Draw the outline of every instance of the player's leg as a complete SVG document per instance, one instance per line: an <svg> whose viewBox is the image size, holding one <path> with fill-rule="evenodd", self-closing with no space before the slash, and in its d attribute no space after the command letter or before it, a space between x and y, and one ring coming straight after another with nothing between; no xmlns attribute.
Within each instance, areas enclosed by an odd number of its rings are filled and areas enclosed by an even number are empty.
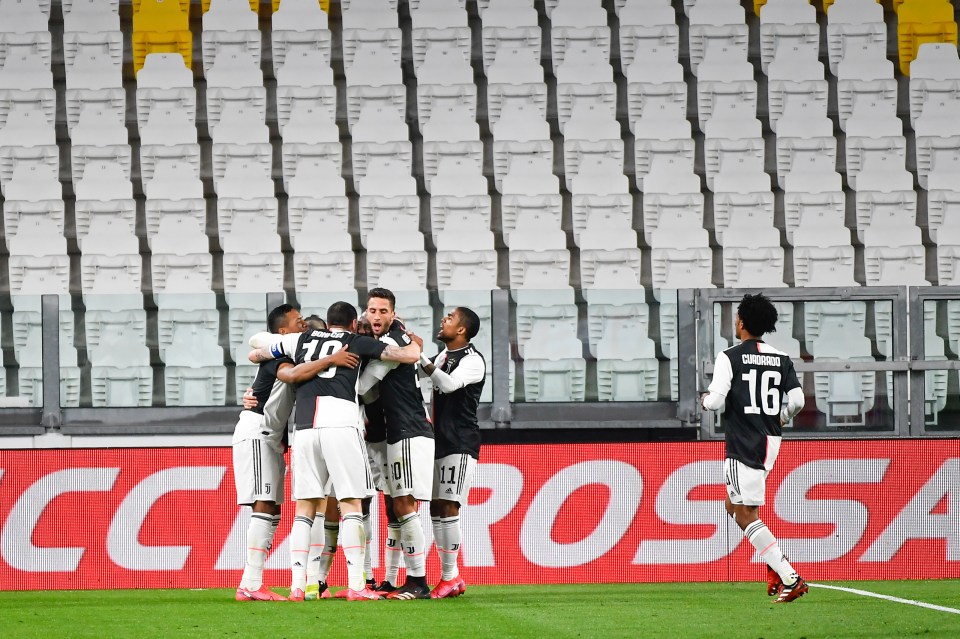
<svg viewBox="0 0 960 639"><path fill-rule="evenodd" d="M435 460L433 498L431 502L431 514L435 539L441 563L441 579L431 594L431 598L444 598L458 596L464 593L467 585L459 575L458 562L459 551L462 544L462 536L459 513L461 504L467 502L476 462L474 458L466 454L454 454Z"/></svg>
<svg viewBox="0 0 960 639"><path fill-rule="evenodd" d="M331 594L326 583L326 576L330 562L327 562L327 571L322 571L326 546L326 525L329 520L337 521L340 517L336 513L332 517L327 516L331 508L336 512L336 498L331 495L318 503L318 509L311 527L306 579L305 600L312 600L326 598L330 598ZM334 540L334 550L336 545L336 540Z"/></svg>
<svg viewBox="0 0 960 639"><path fill-rule="evenodd" d="M372 496L365 497L361 502L361 510L365 537L364 560L364 575L367 586L372 590L376 590L377 583L374 577L373 568L373 560L372 555L373 549L372 545L373 533L370 512L371 502L376 493L375 489Z"/></svg>
<svg viewBox="0 0 960 639"><path fill-rule="evenodd" d="M258 439L239 441L233 447L233 465L238 504L252 506L252 512L247 531L247 557L241 582L236 594L236 600L270 600L281 597L266 588L262 582L264 564L271 545L274 532L274 513L279 511L279 506L273 501L279 497L282 501L282 471L277 468L276 455L266 442ZM281 477L280 492L275 491L277 475Z"/></svg>
<svg viewBox="0 0 960 639"><path fill-rule="evenodd" d="M404 562L403 553L400 541L400 526L393 505L393 499L385 489L383 497L387 522L387 536L385 541L384 554L385 574L384 579L377 587L378 592L385 595L396 590L399 582L399 571Z"/></svg>
<svg viewBox="0 0 960 639"><path fill-rule="evenodd" d="M317 510L326 496L326 488L328 481L328 472L320 453L320 442L317 429L300 430L295 438L292 452L294 493L297 499L296 514L290 536L291 570L291 588L290 601L301 601L305 600L306 572L311 542L311 531Z"/></svg>
<svg viewBox="0 0 960 639"><path fill-rule="evenodd" d="M759 516L759 506L765 504L765 481L766 471L749 467L736 460L726 459L724 465L725 477L728 493L728 499L733 507L734 519L752 545L756 548L762 560L778 574L783 584L779 592L787 591L786 600L781 595L777 601L791 601L803 595L806 591L807 587L783 553L777 540Z"/></svg>
<svg viewBox="0 0 960 639"><path fill-rule="evenodd" d="M425 541L418 512L419 502L429 500L432 495L434 439L425 437L414 437L392 444L388 444L388 458L391 474L390 481L394 507L400 527L401 540L407 572L406 581L398 590L387 596L392 599L405 599L428 598L429 592L425 572Z"/></svg>
<svg viewBox="0 0 960 639"><path fill-rule="evenodd" d="M380 598L373 591L366 588L363 565L366 540L363 526L360 500L366 496L372 487L372 481L366 461L366 453L360 431L354 428L320 428L323 454L330 472L331 483L339 498L341 518L340 531L343 550L347 565L348 579L347 598L353 600L361 599L366 600Z"/></svg>

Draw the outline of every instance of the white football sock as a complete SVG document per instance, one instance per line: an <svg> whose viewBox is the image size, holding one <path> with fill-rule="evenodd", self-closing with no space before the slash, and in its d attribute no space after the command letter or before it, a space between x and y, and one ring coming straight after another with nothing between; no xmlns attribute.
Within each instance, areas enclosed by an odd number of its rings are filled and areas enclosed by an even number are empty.
<svg viewBox="0 0 960 639"><path fill-rule="evenodd" d="M441 579L447 581L455 578L459 575L458 564L458 557L461 544L461 539L460 520L459 516L445 518L441 518L439 523L442 531L443 548L438 545L438 549L441 561Z"/></svg>
<svg viewBox="0 0 960 639"><path fill-rule="evenodd" d="M341 524L341 533L343 537L342 546L347 565L348 579L348 586L353 590L359 591L365 588L363 561L364 550L366 542L361 513L349 513L343 516Z"/></svg>
<svg viewBox="0 0 960 639"><path fill-rule="evenodd" d="M760 554L760 558L768 564L773 570L777 572L784 584L794 584L799 577L797 573L784 555L775 537L762 520L759 519L745 527L743 533Z"/></svg>
<svg viewBox="0 0 960 639"><path fill-rule="evenodd" d="M320 581L319 575L321 556L325 546L324 533L325 516L319 513L315 518L311 530L311 534L306 575L307 583L314 584Z"/></svg>
<svg viewBox="0 0 960 639"><path fill-rule="evenodd" d="M398 585L399 570L403 561L403 554L400 542L400 525L397 523L389 523L387 530L387 538L385 544L385 563L386 571L384 580L397 587Z"/></svg>
<svg viewBox="0 0 960 639"><path fill-rule="evenodd" d="M266 547L269 555L269 552L272 548L275 535L280 523L281 518L281 514L271 515L271 527Z"/></svg>
<svg viewBox="0 0 960 639"><path fill-rule="evenodd" d="M401 540L404 558L407 570L407 577L425 577L425 563L424 552L425 540L418 513L413 512L398 518L400 524Z"/></svg>
<svg viewBox="0 0 960 639"><path fill-rule="evenodd" d="M271 516L253 512L248 526L247 535L247 558L240 585L251 590L256 590L261 587L264 566L269 547L269 538L271 534Z"/></svg>
<svg viewBox="0 0 960 639"><path fill-rule="evenodd" d="M364 573L364 580L368 580L373 579L372 554L372 547L371 542L372 536L372 525L370 515L362 515L362 520L365 538L363 567Z"/></svg>
<svg viewBox="0 0 960 639"><path fill-rule="evenodd" d="M336 553L340 526L339 522L325 521L323 527L324 544L318 564L318 577L319 581L326 581Z"/></svg>
<svg viewBox="0 0 960 639"><path fill-rule="evenodd" d="M305 590L306 582L306 566L310 543L310 532L313 522L311 518L297 514L294 521L290 536L291 569L292 573L291 582L291 592L295 589Z"/></svg>

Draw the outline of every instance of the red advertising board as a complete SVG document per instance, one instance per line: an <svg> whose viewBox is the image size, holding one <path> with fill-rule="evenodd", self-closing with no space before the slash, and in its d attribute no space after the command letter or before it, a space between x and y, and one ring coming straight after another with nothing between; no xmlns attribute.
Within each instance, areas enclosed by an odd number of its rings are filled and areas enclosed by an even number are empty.
<svg viewBox="0 0 960 639"><path fill-rule="evenodd" d="M757 580L764 574L754 550L723 511L722 443L701 442L668 444L501 445L484 447L463 523L462 575L471 584L523 583ZM187 587L228 587L238 584L244 560L247 509L236 507L229 448L0 451L0 589ZM768 482L767 501L760 514L806 579L960 578L960 440L786 441ZM293 510L289 502L267 566L266 583L284 587L289 582L287 537ZM375 548L381 548L385 533L385 518L376 512ZM427 577L434 582L439 574L435 552L431 551ZM345 582L341 559L329 579L335 586ZM422 518L428 541L432 539L427 513Z"/></svg>

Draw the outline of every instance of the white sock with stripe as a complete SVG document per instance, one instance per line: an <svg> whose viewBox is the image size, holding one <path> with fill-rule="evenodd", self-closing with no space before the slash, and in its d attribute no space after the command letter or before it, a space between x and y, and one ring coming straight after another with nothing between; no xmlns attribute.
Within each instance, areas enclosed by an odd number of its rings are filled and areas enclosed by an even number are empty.
<svg viewBox="0 0 960 639"><path fill-rule="evenodd" d="M315 518L311 530L310 543L306 576L307 584L317 584L320 580L319 575L321 558L322 552L325 546L324 533L325 516L319 513Z"/></svg>
<svg viewBox="0 0 960 639"><path fill-rule="evenodd" d="M425 540L418 512L412 512L398 518L400 525L400 538L408 577L425 577L425 563L424 552Z"/></svg>
<svg viewBox="0 0 960 639"><path fill-rule="evenodd" d="M404 560L402 549L400 543L400 525L397 523L389 523L387 530L387 538L385 544L385 563L386 571L384 580L395 586L398 586L399 570Z"/></svg>
<svg viewBox="0 0 960 639"><path fill-rule="evenodd" d="M373 579L372 554L372 547L371 542L372 536L372 525L370 515L362 515L362 520L365 538L363 567L365 580Z"/></svg>
<svg viewBox="0 0 960 639"><path fill-rule="evenodd" d="M279 526L281 519L281 514L271 515L271 527L268 538L266 547L269 552L272 548L276 532Z"/></svg>
<svg viewBox="0 0 960 639"><path fill-rule="evenodd" d="M758 519L746 527L743 532L746 537L759 553L761 559L767 563L773 570L777 572L784 584L794 584L798 578L798 574L784 555L775 537L762 520Z"/></svg>
<svg viewBox="0 0 960 639"><path fill-rule="evenodd" d="M348 579L348 584L351 589L358 591L363 590L365 586L363 561L364 563L364 550L366 542L361 513L349 513L343 516L341 524L341 533L343 537L342 546L347 565Z"/></svg>
<svg viewBox="0 0 960 639"><path fill-rule="evenodd" d="M313 522L311 518L297 514L294 521L290 536L291 572L291 592L295 589L305 590L306 582L306 567L310 543L310 532Z"/></svg>
<svg viewBox="0 0 960 639"><path fill-rule="evenodd" d="M323 532L324 544L318 564L318 577L319 581L326 581L336 552L340 528L340 523L336 521L333 522L325 521L323 527Z"/></svg>
<svg viewBox="0 0 960 639"><path fill-rule="evenodd" d="M442 533L443 547L438 546L441 562L441 579L447 581L455 578L459 575L458 564L458 556L461 543L461 532L459 524L460 520L459 516L445 518L441 518L439 522Z"/></svg>
<svg viewBox="0 0 960 639"><path fill-rule="evenodd" d="M247 556L244 570L240 585L251 590L258 590L262 584L262 578L265 561L269 550L269 541L272 536L271 527L271 516L254 512L251 517L247 532Z"/></svg>

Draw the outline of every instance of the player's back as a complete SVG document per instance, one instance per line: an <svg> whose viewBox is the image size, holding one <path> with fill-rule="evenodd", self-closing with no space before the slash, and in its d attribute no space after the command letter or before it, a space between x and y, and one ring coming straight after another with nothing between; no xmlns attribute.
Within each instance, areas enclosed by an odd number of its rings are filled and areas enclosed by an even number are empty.
<svg viewBox="0 0 960 639"><path fill-rule="evenodd" d="M357 403L357 384L359 369L333 366L322 371L315 376L297 386L296 428L301 429L328 426L359 426L359 407ZM361 358L377 358L385 348L384 344L372 338L340 330L313 330L301 335L296 349L295 364L318 360L333 354L345 347Z"/></svg>
<svg viewBox="0 0 960 639"><path fill-rule="evenodd" d="M730 389L726 396L725 408L722 416L728 444L728 456L740 458L739 450L753 450L768 436L781 436L781 408L784 394L799 385L791 358L786 354L759 340L746 340L720 353L729 360L730 372ZM742 459L746 463L759 464L758 460ZM742 456L751 457L745 451ZM722 366L718 360L718 370ZM729 454L732 446L734 454Z"/></svg>
<svg viewBox="0 0 960 639"><path fill-rule="evenodd" d="M387 430L387 441L392 444L403 439L419 436L433 437L433 429L428 419L419 384L419 377L414 364L397 364L379 383L379 400L383 409ZM380 338L382 342L404 348L411 341L400 321L394 321L387 333Z"/></svg>

